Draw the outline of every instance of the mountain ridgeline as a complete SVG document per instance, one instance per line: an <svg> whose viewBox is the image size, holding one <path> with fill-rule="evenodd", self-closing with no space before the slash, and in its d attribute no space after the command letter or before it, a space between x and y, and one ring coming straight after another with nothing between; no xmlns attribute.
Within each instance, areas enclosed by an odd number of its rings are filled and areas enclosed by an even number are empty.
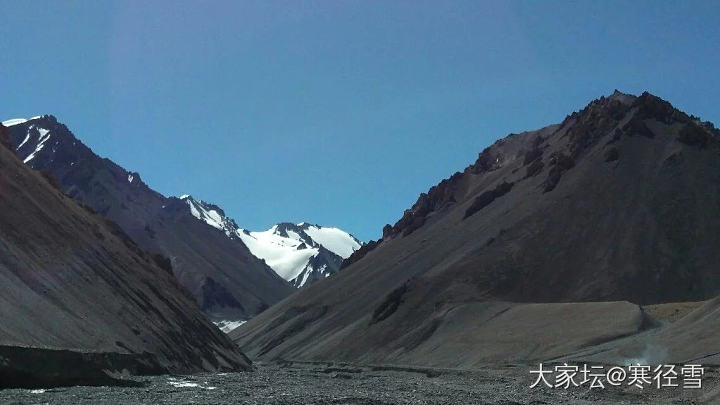
<svg viewBox="0 0 720 405"><path fill-rule="evenodd" d="M168 265L182 285L187 288L206 314L217 320L236 320L249 318L289 295L294 289L261 260L254 256L239 238L227 238L227 232L220 226L207 226L207 221L199 221L186 199L164 196L148 187L137 172L129 172L108 159L99 157L73 135L68 128L50 114L28 120L14 120L7 129L10 144L20 159L29 166L53 177L60 189L98 213L114 221L143 249L166 257L169 261Z"/></svg>
<svg viewBox="0 0 720 405"><path fill-rule="evenodd" d="M637 96L617 92L600 98L556 124L534 131L509 135L485 149L471 165L423 193L395 224L384 226L382 239L365 245L343 262L345 269L333 277L308 286L229 334L244 350L254 357L417 364L449 367L478 365L483 362L556 358L571 351L642 331L648 324L640 304L706 300L720 294L720 135L713 125L676 109L669 103L648 93ZM670 359L688 360L675 352ZM696 350L719 349L710 345Z"/></svg>
<svg viewBox="0 0 720 405"><path fill-rule="evenodd" d="M288 223L280 223L263 232L254 232L241 229L238 234L244 242L255 255L265 260L277 273L297 287L302 287L327 277L338 272L344 260L361 247L362 243L350 234L338 228L328 227L305 223L296 224Z"/></svg>
<svg viewBox="0 0 720 405"><path fill-rule="evenodd" d="M294 224L290 223L282 223L275 225L266 231L258 232L242 229L217 206L194 198L189 195L184 195L179 198L188 204L192 216L221 231L230 239L242 241L249 249L253 255L261 259L275 271L278 275L298 288L333 274L339 270L344 259L361 247L362 243L350 234L338 228L321 226L307 223Z"/></svg>
<svg viewBox="0 0 720 405"><path fill-rule="evenodd" d="M0 388L87 384L106 385L114 382L105 371L144 373L189 372L224 370L247 370L250 362L202 313L194 301L177 282L164 258L144 251L127 236L118 225L65 195L46 172L32 170L14 155L5 126L0 126L0 294Z"/></svg>

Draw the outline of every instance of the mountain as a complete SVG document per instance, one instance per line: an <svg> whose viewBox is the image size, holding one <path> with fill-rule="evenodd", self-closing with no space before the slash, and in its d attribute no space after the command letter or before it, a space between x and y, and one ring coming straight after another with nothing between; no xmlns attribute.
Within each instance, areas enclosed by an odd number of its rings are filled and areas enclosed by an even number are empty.
<svg viewBox="0 0 720 405"><path fill-rule="evenodd" d="M533 131L510 135L485 149L474 163L424 192L396 224L384 226L382 240L369 243L352 255L337 275L306 287L229 334L251 356L262 358L407 363L452 367L477 365L485 361L519 361L555 358L575 350L640 332L655 325L640 305L709 299L720 294L720 133L713 125L675 109L670 103L648 93L637 96L615 92L566 117L561 123Z"/></svg>
<svg viewBox="0 0 720 405"><path fill-rule="evenodd" d="M663 327L655 328L640 334L635 334L580 350L562 358L558 361L577 362L594 362L614 364L689 364L720 365L720 339L716 336L720 326L720 296L710 300L702 303L695 309L673 322L668 323ZM680 312L681 304L664 304L674 313Z"/></svg>
<svg viewBox="0 0 720 405"><path fill-rule="evenodd" d="M234 240L239 239L247 246L253 255L265 261L276 273L296 287L301 287L307 284L326 277L338 271L343 261L362 246L361 242L348 233L338 228L320 226L307 223L294 224L290 223L280 223L263 232L255 232L242 229L217 206L194 198L189 195L184 195L179 198L187 203L193 216L224 233L227 237Z"/></svg>
<svg viewBox="0 0 720 405"><path fill-rule="evenodd" d="M63 193L46 172L31 170L14 155L6 136L6 127L0 127L0 262L0 387L45 385L106 384L111 380L103 370L146 372L182 372L249 369L249 361L222 333L207 320L193 300L172 275L170 265L164 257L147 253L137 246L115 223L102 217Z"/></svg>
<svg viewBox="0 0 720 405"><path fill-rule="evenodd" d="M100 157L76 138L68 128L51 115L7 121L9 139L18 157L30 167L49 173L56 179L59 187L68 195L80 201L102 215L114 221L143 249L169 257L175 275L182 285L187 288L206 314L216 321L235 321L247 319L289 295L294 289L261 260L252 255L240 238L228 238L223 231L203 220L198 220L185 200L173 197L166 197L148 187L138 173L128 171L108 159Z"/></svg>
<svg viewBox="0 0 720 405"><path fill-rule="evenodd" d="M327 277L337 272L345 259L362 246L361 242L348 233L338 228L326 227L304 223L297 224L287 223L279 223L266 231L258 232L253 232L242 229L238 234L254 255L262 259L282 277L298 288Z"/></svg>

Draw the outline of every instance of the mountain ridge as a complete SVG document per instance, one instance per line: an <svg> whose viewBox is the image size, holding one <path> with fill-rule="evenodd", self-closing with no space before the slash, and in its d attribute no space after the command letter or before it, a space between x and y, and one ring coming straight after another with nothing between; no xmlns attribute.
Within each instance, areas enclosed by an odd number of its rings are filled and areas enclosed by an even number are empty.
<svg viewBox="0 0 720 405"><path fill-rule="evenodd" d="M343 260L363 246L362 242L350 234L338 228L332 227L325 227L305 222L297 224L285 222L274 225L266 231L251 232L242 228L238 234L255 255L263 259L283 277L297 287L302 287L316 281L334 274L340 270Z"/></svg>
<svg viewBox="0 0 720 405"><path fill-rule="evenodd" d="M352 235L338 228L321 226L305 222L295 224L288 222L281 222L264 231L252 231L242 228L217 205L195 198L188 193L179 197L190 207L192 215L216 229L220 230L230 239L242 241L254 256L263 261L279 275L297 288L335 273L340 269L343 260L363 245ZM308 232L313 233L320 241L316 241Z"/></svg>
<svg viewBox="0 0 720 405"><path fill-rule="evenodd" d="M640 331L642 310L636 304L644 304L707 299L720 293L720 240L719 135L713 125L678 110L665 101L646 92L637 96L616 92L593 101L558 124L501 138L482 151L473 163L429 189L394 224L384 226L382 240L371 242L347 259L340 274L305 288L229 334L249 355L263 359L284 358L307 360L381 362L452 366L494 361L509 355L495 337L508 319L543 319L542 332L518 331L519 347L547 347L539 336L552 336L563 329L563 321L543 318L543 311L563 313L577 302L576 313L604 319L609 323L562 350L576 350L591 341ZM460 329L468 319L459 317L463 311L489 317L488 322ZM492 302L505 302L523 307L499 317ZM518 361L543 358L521 350L512 357ZM622 313L629 320L625 327L611 322ZM586 305L595 302L631 301L635 304ZM446 342L447 350L438 349L439 342ZM583 323L576 324L580 336Z"/></svg>
<svg viewBox="0 0 720 405"><path fill-rule="evenodd" d="M0 382L0 386L18 383L16 376L25 375L24 384L60 384L87 382L105 383L109 381L103 370L144 370L148 372L186 372L249 369L250 362L228 339L207 321L187 292L177 282L163 257L150 254L137 246L118 225L64 194L49 174L29 169L12 151L5 126L0 126L0 218L0 316L0 342L4 359L0 367L0 374L9 378ZM68 361L82 369L63 370L63 361ZM26 349L35 348L36 358Z"/></svg>
<svg viewBox="0 0 720 405"><path fill-rule="evenodd" d="M66 194L80 201L100 214L117 222L128 235L146 250L166 256L171 260L176 277L193 295L202 308L212 319L233 321L248 319L291 293L292 287L261 261L251 254L241 240L230 239L195 218L187 205L176 197L166 197L150 188L137 172L129 171L109 160L98 156L52 115L44 115L28 120L14 120L8 130L9 140L16 154L30 167L47 172L56 178L59 186Z"/></svg>

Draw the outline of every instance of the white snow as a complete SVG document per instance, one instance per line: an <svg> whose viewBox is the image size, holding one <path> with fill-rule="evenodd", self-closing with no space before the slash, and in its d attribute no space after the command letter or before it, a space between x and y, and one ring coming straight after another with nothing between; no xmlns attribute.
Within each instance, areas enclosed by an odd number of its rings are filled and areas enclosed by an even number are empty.
<svg viewBox="0 0 720 405"><path fill-rule="evenodd" d="M213 322L222 332L226 333L230 333L231 331L247 322L244 320L234 321L224 320L222 321L213 321Z"/></svg>
<svg viewBox="0 0 720 405"><path fill-rule="evenodd" d="M199 387L199 384L195 383L187 382L176 382L170 381L168 382L171 386L172 385L175 387Z"/></svg>
<svg viewBox="0 0 720 405"><path fill-rule="evenodd" d="M27 132L26 136L19 146L15 149L18 150L29 140L30 136L30 132L28 130L28 134Z"/></svg>
<svg viewBox="0 0 720 405"><path fill-rule="evenodd" d="M292 239L299 241L301 240L301 236L296 232L291 230L287 230L286 233L287 233L289 238Z"/></svg>
<svg viewBox="0 0 720 405"><path fill-rule="evenodd" d="M239 238L257 258L264 260L269 267L285 280L290 281L299 286L303 285L308 281L311 274L319 272L326 277L329 273L326 265L314 270L309 264L310 260L320 254L320 245L344 259L350 256L353 252L361 247L361 243L349 234L338 228L317 226L302 222L296 226L291 224L281 224L286 232L281 232L277 224L265 231L246 231L238 227L233 220L225 216L219 208L186 194L180 197L188 206L191 213L194 217L212 227L222 231L231 239ZM304 244L304 248L298 248Z"/></svg>
<svg viewBox="0 0 720 405"><path fill-rule="evenodd" d="M134 179L134 176L132 174L128 174L128 178L127 178L129 183L132 183Z"/></svg>
<svg viewBox="0 0 720 405"><path fill-rule="evenodd" d="M38 129L40 135L39 137L39 141L40 143L44 143L49 137L47 137L50 131L46 129L38 127L37 129Z"/></svg>
<svg viewBox="0 0 720 405"><path fill-rule="evenodd" d="M27 163L33 159L37 153L41 151L44 147L47 140L50 139L50 131L46 129L38 127L36 128L39 133L39 137L36 146L35 150L23 160L23 163ZM28 135L31 130L36 127L32 126L28 130Z"/></svg>
<svg viewBox="0 0 720 405"><path fill-rule="evenodd" d="M253 255L264 260L276 273L286 280L293 280L302 272L310 258L316 255L320 249L310 247L300 250L296 249L302 242L296 238L286 237L280 236L275 233L277 226L273 226L269 230L261 232L250 232L249 235L240 230L236 233L249 249ZM293 232L297 238L300 236Z"/></svg>
<svg viewBox="0 0 720 405"><path fill-rule="evenodd" d="M293 281L300 277L300 282L296 284L303 287L313 272L319 272L326 275L327 265L315 270L309 264L310 259L318 255L320 250L318 244L343 258L347 258L356 250L360 248L361 244L347 233L337 228L327 228L314 225L309 225L304 222L297 225L305 233L301 234L291 229L286 230L287 236L280 236L277 224L266 231L245 233L242 229L236 233L255 256L264 260L275 272L286 280ZM306 244L304 249L297 249L302 243Z"/></svg>
<svg viewBox="0 0 720 405"><path fill-rule="evenodd" d="M181 379L170 377L168 380L168 384L174 387L179 388L199 388L209 390L213 390L217 388L213 386L207 386L205 382L199 383Z"/></svg>
<svg viewBox="0 0 720 405"><path fill-rule="evenodd" d="M30 391L31 394L41 394L46 392L46 390L44 389L35 389Z"/></svg>
<svg viewBox="0 0 720 405"><path fill-rule="evenodd" d="M28 121L27 119L21 118L15 118L17 119L12 119L4 121L2 121L2 125L6 127L7 127L24 123Z"/></svg>
<svg viewBox="0 0 720 405"><path fill-rule="evenodd" d="M361 247L361 244L348 233L338 228L330 227L318 227L314 225L310 225L305 231L314 241L343 258L349 257L353 252Z"/></svg>
<svg viewBox="0 0 720 405"><path fill-rule="evenodd" d="M217 229L224 231L229 238L236 232L237 228L232 222L231 220L225 217L215 210L210 208L205 202L195 200L188 196L180 197L187 203L190 208L191 214L198 219Z"/></svg>

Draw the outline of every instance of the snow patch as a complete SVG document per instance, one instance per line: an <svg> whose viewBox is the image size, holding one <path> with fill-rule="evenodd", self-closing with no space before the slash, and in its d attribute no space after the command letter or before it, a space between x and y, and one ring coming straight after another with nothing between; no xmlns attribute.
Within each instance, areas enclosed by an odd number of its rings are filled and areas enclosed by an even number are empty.
<svg viewBox="0 0 720 405"><path fill-rule="evenodd" d="M213 321L214 324L223 332L227 334L228 333L247 322L247 321L244 320L236 321L222 320L224 321Z"/></svg>
<svg viewBox="0 0 720 405"><path fill-rule="evenodd" d="M38 142L34 151L23 160L23 163L27 163L33 159L36 155L39 152L43 149L47 140L50 139L50 131L46 129L38 127L31 126L28 130L28 136L31 130L35 128L39 134Z"/></svg>
<svg viewBox="0 0 720 405"><path fill-rule="evenodd" d="M252 254L261 259L264 259L267 265L271 267L276 273L286 280L290 281L298 277L307 264L310 258L318 254L319 249L310 247L300 250L297 249L302 242L298 239L299 235L289 230L288 234L292 233L297 238L280 236L276 233L277 225L266 231L260 232L245 232L241 229L236 233L250 250Z"/></svg>
<svg viewBox="0 0 720 405"><path fill-rule="evenodd" d="M237 235L255 256L265 261L278 275L300 287L310 281L312 275L319 273L325 277L329 275L328 266L324 264L315 270L309 263L320 254L320 246L344 259L361 247L361 243L349 234L337 228L327 228L302 222L296 225L288 224L275 225L266 231L252 232L239 229ZM300 249L301 245L305 247Z"/></svg>
<svg viewBox="0 0 720 405"><path fill-rule="evenodd" d="M17 150L18 150L29 140L30 136L30 132L28 131L25 138L24 139L21 143L16 149Z"/></svg>
<svg viewBox="0 0 720 405"><path fill-rule="evenodd" d="M127 178L129 183L132 183L134 179L134 176L132 174L128 174L128 178Z"/></svg>
<svg viewBox="0 0 720 405"><path fill-rule="evenodd" d="M2 125L6 127L12 126L24 123L28 121L27 119L21 118L15 118L17 119L12 119L4 121L2 121Z"/></svg>
<svg viewBox="0 0 720 405"><path fill-rule="evenodd" d="M198 219L215 228L223 231L229 238L234 238L238 228L232 219L227 218L219 211L209 204L203 201L196 200L189 196L185 195L180 198L187 203L193 216Z"/></svg>
<svg viewBox="0 0 720 405"><path fill-rule="evenodd" d="M213 390L217 388L213 386L208 386L207 383L199 383L181 379L170 377L168 380L168 384L174 387L179 388L197 388L209 390Z"/></svg>
<svg viewBox="0 0 720 405"><path fill-rule="evenodd" d="M346 232L338 228L330 227L320 227L313 225L309 225L305 231L313 240L334 253L340 256L344 259L349 257L352 253L361 247L361 245L356 239Z"/></svg>

